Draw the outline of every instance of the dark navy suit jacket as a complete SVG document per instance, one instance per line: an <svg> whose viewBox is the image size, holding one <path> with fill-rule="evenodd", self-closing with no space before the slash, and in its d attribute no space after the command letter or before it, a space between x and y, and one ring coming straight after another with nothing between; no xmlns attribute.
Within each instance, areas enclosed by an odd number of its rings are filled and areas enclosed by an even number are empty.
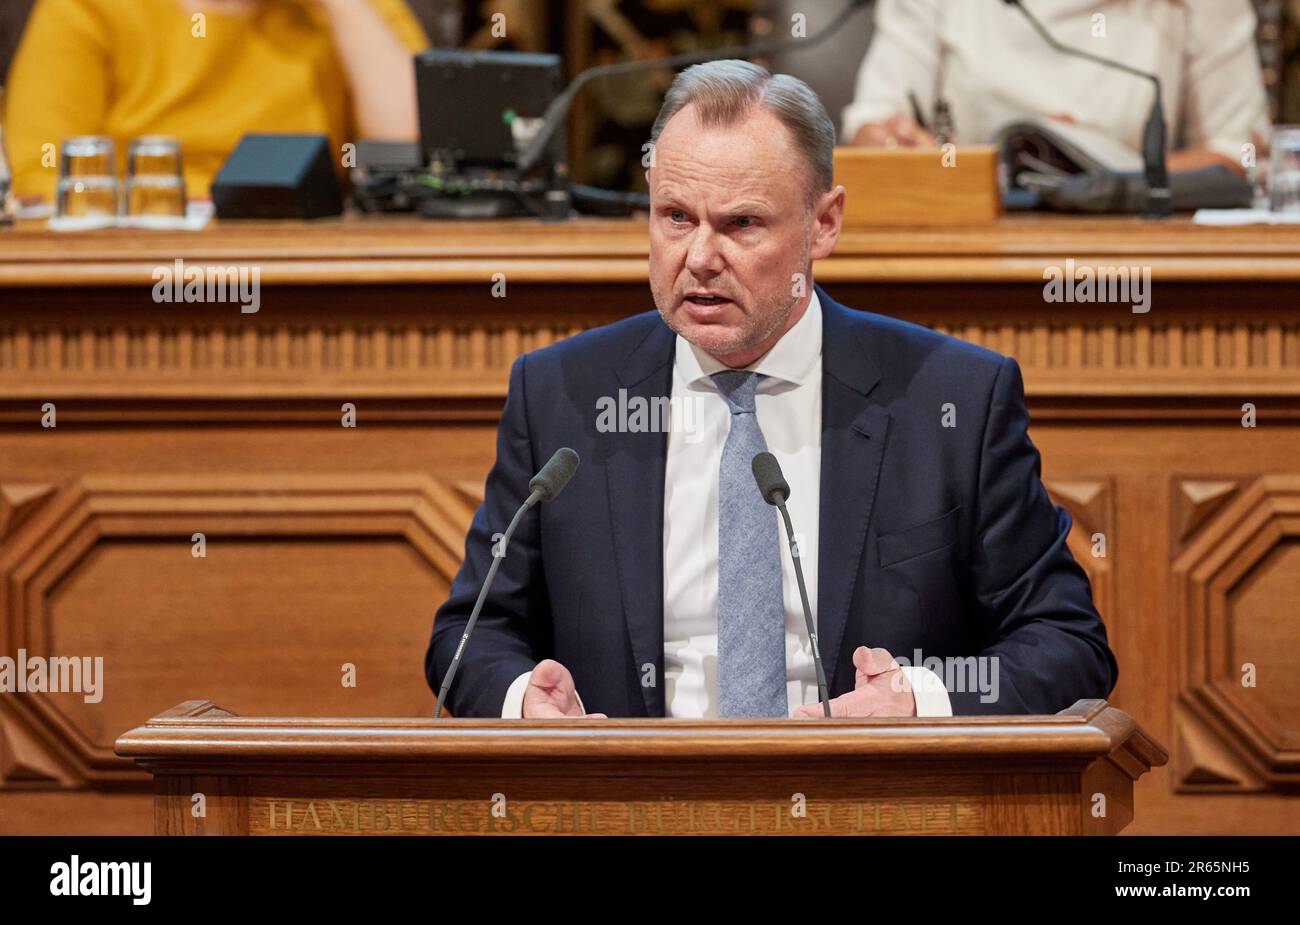
<svg viewBox="0 0 1300 925"><path fill-rule="evenodd" d="M854 689L853 650L860 645L885 648L897 656L998 656L998 700L985 703L977 690L950 692L953 714L1054 714L1082 698L1105 698L1119 673L1084 572L1066 547L1070 516L1051 503L1040 480L1040 456L1028 436L1021 372L1014 360L920 326L840 306L818 287L824 317L822 431L817 625L831 696ZM663 509L667 434L598 431L598 399L626 394L651 399L670 396L676 337L654 311L581 334L519 358L512 368L493 469L468 535L464 562L436 619L424 667L432 690L439 689L490 564L494 534L501 533L528 492L528 481L559 446L573 447L582 464L561 496L525 514L508 549L448 696L447 707L456 716L500 716L508 686L545 657L569 667L586 710L616 716L663 716ZM954 405L956 427L943 427L944 404Z"/></svg>

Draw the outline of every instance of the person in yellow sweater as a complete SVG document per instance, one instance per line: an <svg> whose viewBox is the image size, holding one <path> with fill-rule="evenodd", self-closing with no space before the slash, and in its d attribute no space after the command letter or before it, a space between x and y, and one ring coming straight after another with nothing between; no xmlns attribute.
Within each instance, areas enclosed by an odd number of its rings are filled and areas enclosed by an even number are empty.
<svg viewBox="0 0 1300 925"><path fill-rule="evenodd" d="M103 134L115 139L120 166L130 139L144 135L166 135L180 139L189 197L203 198L223 161L245 133L289 132L327 134L341 159L341 145L357 139L413 140L419 136L412 54L429 46L424 31L403 0L37 0L10 71L4 109L4 133L17 197L53 199L58 173L57 157L49 156L67 137Z"/></svg>

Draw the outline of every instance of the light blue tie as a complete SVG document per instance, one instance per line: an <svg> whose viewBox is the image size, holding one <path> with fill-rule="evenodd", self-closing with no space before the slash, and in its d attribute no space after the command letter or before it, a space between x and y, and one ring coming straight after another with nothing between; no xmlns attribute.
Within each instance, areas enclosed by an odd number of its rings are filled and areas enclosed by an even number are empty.
<svg viewBox="0 0 1300 925"><path fill-rule="evenodd" d="M756 417L755 398L759 374L745 371L722 371L711 376L731 411L730 429L722 453L719 478L718 633L719 716L726 717L784 717L789 714L786 687L784 606L779 538L773 508L764 501L752 473L752 458L768 449Z"/></svg>

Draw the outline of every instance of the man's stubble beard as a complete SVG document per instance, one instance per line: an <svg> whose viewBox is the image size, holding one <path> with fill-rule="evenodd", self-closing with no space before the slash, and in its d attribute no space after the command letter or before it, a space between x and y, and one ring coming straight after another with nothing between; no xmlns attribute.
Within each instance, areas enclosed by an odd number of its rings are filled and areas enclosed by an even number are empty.
<svg viewBox="0 0 1300 925"><path fill-rule="evenodd" d="M793 295L793 278L790 282L789 297L784 306L770 314L760 310L757 315L766 321L761 327L746 327L726 343L707 343L699 341L674 320L665 309L659 294L652 285L652 295L664 323L676 334L715 357L729 356L749 350L765 341L787 324L795 306L802 297ZM807 266L810 243L805 239L797 266L804 268L801 272L808 276ZM675 298L675 288L668 293L668 300Z"/></svg>

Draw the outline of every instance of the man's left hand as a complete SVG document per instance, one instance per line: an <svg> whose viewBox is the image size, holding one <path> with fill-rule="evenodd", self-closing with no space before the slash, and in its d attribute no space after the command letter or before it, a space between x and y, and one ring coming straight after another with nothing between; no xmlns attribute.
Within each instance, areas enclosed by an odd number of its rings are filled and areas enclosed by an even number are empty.
<svg viewBox="0 0 1300 925"><path fill-rule="evenodd" d="M854 651L853 660L856 669L855 691L830 699L831 717L899 717L916 715L916 702L910 686L900 667L889 652L882 648L869 649L862 645ZM816 718L825 715L821 702L799 706L791 716L798 718Z"/></svg>

